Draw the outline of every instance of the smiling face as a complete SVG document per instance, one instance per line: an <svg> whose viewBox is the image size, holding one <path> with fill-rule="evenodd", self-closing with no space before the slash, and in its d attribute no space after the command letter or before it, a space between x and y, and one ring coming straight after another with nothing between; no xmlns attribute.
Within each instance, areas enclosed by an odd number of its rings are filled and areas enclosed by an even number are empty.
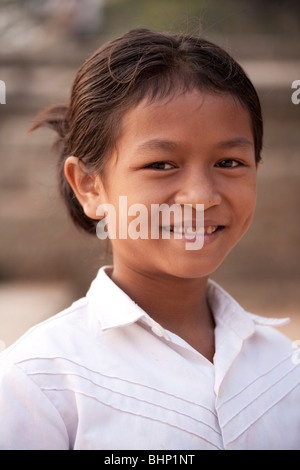
<svg viewBox="0 0 300 470"><path fill-rule="evenodd" d="M111 241L114 259L114 269L128 273L132 270L150 276L172 276L184 278L208 277L216 269L248 229L254 213L256 201L256 166L253 135L249 113L231 95L202 93L196 90L183 94L178 93L171 98L151 103L145 100L125 114L122 121L122 130L115 149L108 161L98 183L102 185L101 196L96 203L113 203L118 215L119 196L127 196L128 207L137 203L148 207L150 225L151 204L192 205L193 213L190 226L194 225L197 204L204 204L204 246L198 250L187 250L185 241L172 236L166 240L161 236L164 227L160 227L160 237L156 239L116 239Z"/></svg>

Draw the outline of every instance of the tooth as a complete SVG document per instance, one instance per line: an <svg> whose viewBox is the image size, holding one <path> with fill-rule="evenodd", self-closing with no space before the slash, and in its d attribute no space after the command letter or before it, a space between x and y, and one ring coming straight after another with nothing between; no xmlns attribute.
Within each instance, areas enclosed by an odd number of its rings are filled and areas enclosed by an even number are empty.
<svg viewBox="0 0 300 470"><path fill-rule="evenodd" d="M201 227L197 229L196 233L199 235L203 235L205 232L205 231L204 227Z"/></svg>
<svg viewBox="0 0 300 470"><path fill-rule="evenodd" d="M190 234L195 234L195 229L194 231L193 227L188 227L185 231L185 233Z"/></svg>

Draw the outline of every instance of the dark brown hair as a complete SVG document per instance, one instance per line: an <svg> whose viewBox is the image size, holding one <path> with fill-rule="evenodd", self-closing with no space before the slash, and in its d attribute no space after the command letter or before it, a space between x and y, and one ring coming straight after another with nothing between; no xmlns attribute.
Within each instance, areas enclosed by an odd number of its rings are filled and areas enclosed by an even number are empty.
<svg viewBox="0 0 300 470"><path fill-rule="evenodd" d="M216 93L228 93L235 97L249 112L252 124L255 147L255 159L259 162L262 147L263 127L259 98L251 82L239 64L226 52L218 46L199 37L180 34L170 34L154 32L144 29L137 29L129 32L121 37L103 45L80 68L73 84L69 105L52 106L41 113L30 130L43 126L49 126L58 133L57 146L59 152L58 169L60 191L66 203L73 221L87 232L95 234L96 221L87 217L83 211L64 175L64 163L66 158L71 155L78 157L88 171L101 172L118 137L121 119L125 112L145 98L155 100L170 96L178 90L187 91L195 88Z"/></svg>

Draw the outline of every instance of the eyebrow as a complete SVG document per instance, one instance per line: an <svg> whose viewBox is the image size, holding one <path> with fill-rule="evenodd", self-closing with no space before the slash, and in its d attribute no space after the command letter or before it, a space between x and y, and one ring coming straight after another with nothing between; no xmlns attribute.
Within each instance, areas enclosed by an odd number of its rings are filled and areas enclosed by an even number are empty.
<svg viewBox="0 0 300 470"><path fill-rule="evenodd" d="M150 150L157 150L174 151L180 147L181 147L181 143L174 141L167 140L158 138L155 138L148 141L144 142L138 146L137 151ZM254 144L244 136L238 136L238 137L218 142L216 146L217 148L224 149L238 147L252 147L253 149Z"/></svg>
<svg viewBox="0 0 300 470"><path fill-rule="evenodd" d="M255 145L250 140L243 136L241 136L228 140L219 142L217 145L217 147L222 148L226 148L241 147L245 147L249 146L252 147Z"/></svg>
<svg viewBox="0 0 300 470"><path fill-rule="evenodd" d="M163 139L151 139L151 140L144 142L138 146L137 151L144 150L160 150L173 151L177 149L180 145L180 144L174 141L167 140Z"/></svg>

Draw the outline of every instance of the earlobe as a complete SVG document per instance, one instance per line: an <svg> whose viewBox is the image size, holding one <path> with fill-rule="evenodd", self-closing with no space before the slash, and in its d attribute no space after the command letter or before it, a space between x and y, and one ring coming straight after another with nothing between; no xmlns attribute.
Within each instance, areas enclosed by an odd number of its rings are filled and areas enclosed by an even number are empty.
<svg viewBox="0 0 300 470"><path fill-rule="evenodd" d="M66 159L64 167L65 177L72 188L75 195L87 216L93 219L100 218L96 216L97 207L101 204L99 177L94 174L90 174L84 171L84 167L78 158L74 156L71 156Z"/></svg>

